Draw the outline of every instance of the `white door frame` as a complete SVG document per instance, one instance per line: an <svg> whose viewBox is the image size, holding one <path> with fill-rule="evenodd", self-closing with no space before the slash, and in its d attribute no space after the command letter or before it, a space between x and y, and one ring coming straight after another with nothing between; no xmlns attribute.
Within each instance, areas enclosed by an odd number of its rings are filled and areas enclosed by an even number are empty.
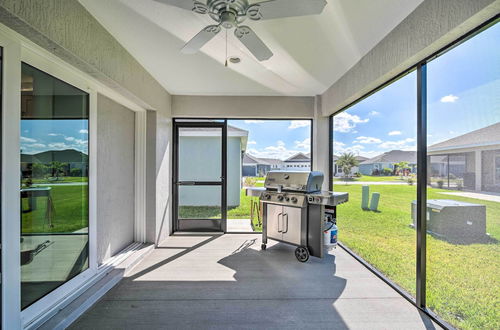
<svg viewBox="0 0 500 330"><path fill-rule="evenodd" d="M135 138L135 181L135 237L137 241L144 242L146 238L145 204L146 152L146 110L85 73L73 67L0 23L0 45L3 49L2 138L2 184L1 188L2 250L2 290L1 294L2 304L2 319L0 329L19 329L32 326L54 314L93 279L98 275L101 269L97 262L97 174L97 94L102 94L136 113ZM86 92L89 94L89 268L22 311L20 292L21 268L19 260L20 252L20 200L18 194L12 192L19 191L20 147L20 111L21 61L28 64Z"/></svg>

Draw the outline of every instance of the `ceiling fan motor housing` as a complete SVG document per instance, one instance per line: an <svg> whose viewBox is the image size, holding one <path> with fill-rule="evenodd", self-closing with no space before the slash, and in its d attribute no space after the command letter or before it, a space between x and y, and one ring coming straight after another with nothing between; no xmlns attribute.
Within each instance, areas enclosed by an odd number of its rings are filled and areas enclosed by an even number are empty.
<svg viewBox="0 0 500 330"><path fill-rule="evenodd" d="M207 0L208 14L216 21L220 23L224 28L229 29L235 27L244 20L246 13L247 9L249 6L248 0Z"/></svg>

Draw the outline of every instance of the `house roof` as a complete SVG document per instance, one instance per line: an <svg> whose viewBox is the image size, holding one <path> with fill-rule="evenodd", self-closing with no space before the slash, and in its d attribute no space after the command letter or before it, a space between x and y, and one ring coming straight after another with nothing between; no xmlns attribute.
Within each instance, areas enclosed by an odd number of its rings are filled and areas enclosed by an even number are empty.
<svg viewBox="0 0 500 330"><path fill-rule="evenodd" d="M310 161L310 157L306 154L300 152L292 156L285 160L285 162L305 162Z"/></svg>
<svg viewBox="0 0 500 330"><path fill-rule="evenodd" d="M243 165L271 165L271 164L262 159L256 157L249 154L245 153L243 157Z"/></svg>
<svg viewBox="0 0 500 330"><path fill-rule="evenodd" d="M361 164L387 163L398 163L404 161L410 163L416 163L417 159L417 155L416 151L393 150L388 152L387 152L370 159L363 161Z"/></svg>
<svg viewBox="0 0 500 330"><path fill-rule="evenodd" d="M272 165L279 165L283 163L283 161L279 159L271 158L257 158L260 160Z"/></svg>
<svg viewBox="0 0 500 330"><path fill-rule="evenodd" d="M428 148L428 152L433 152L457 149L476 147L481 146L496 145L500 145L500 122L499 122L492 125L467 133L442 142L433 145Z"/></svg>
<svg viewBox="0 0 500 330"><path fill-rule="evenodd" d="M211 137L209 136L216 137L221 137L221 132L220 128L208 127L189 127L187 128L183 128L179 133L180 136L193 137ZM241 150L245 151L247 147L248 137L249 132L248 131L231 125L227 125L227 137L237 137L241 138ZM207 122L213 122L212 120Z"/></svg>

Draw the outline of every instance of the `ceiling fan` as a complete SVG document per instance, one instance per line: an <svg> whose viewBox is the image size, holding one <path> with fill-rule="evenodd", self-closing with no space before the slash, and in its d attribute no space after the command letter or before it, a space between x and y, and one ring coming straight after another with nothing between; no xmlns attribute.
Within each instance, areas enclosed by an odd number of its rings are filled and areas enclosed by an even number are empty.
<svg viewBox="0 0 500 330"><path fill-rule="evenodd" d="M258 2L250 4L248 0L208 0L205 2L194 0L156 0L156 1L204 15L208 14L217 24L207 26L203 29L184 46L181 51L186 54L194 54L209 41L213 38L224 28L228 30L234 28L234 34L253 55L260 61L267 60L273 56L272 52L250 27L245 25L241 25L247 18L256 21L298 16L313 15L320 14L323 10L326 4L326 0L270 0Z"/></svg>

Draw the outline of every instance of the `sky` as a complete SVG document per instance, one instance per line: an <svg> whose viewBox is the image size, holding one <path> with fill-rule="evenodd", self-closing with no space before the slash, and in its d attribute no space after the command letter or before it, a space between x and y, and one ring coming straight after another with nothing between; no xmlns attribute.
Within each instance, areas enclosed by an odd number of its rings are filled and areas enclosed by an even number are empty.
<svg viewBox="0 0 500 330"><path fill-rule="evenodd" d="M229 120L227 124L247 130L249 133L247 148L247 152L252 155L261 158L275 158L284 160L300 152L305 153L310 153L311 120Z"/></svg>
<svg viewBox="0 0 500 330"><path fill-rule="evenodd" d="M427 65L428 83L428 146L500 122L500 23L436 58ZM349 152L370 158L391 150L416 150L416 118L417 114L416 103L416 72L414 71L334 117L334 151L336 155Z"/></svg>
<svg viewBox="0 0 500 330"><path fill-rule="evenodd" d="M21 152L25 154L34 154L49 150L60 150L73 149L88 154L88 120L21 120Z"/></svg>

